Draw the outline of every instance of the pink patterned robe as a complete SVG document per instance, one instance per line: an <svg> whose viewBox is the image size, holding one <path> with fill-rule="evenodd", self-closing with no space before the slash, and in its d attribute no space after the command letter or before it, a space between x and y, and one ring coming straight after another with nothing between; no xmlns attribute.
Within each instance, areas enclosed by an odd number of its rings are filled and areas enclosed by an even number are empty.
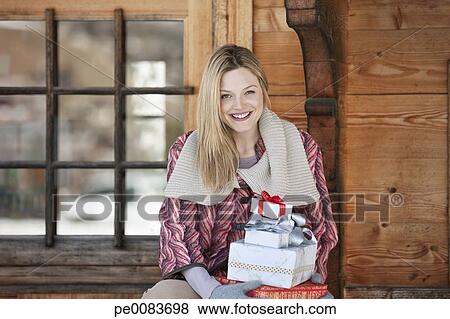
<svg viewBox="0 0 450 319"><path fill-rule="evenodd" d="M237 173L237 178L241 188L236 188L223 202L210 206L198 204L190 201L173 198L165 198L159 213L161 223L159 264L163 279L185 279L180 271L195 266L201 266L207 269L211 275L221 275L226 276L229 247L231 242L244 238L245 232L241 229L235 229L233 225L246 223L250 217L250 203L241 203L240 199L250 196L252 191L243 179ZM310 169L314 177L320 197L318 202L303 206L294 206L294 213L304 213L307 221L306 226L312 230L318 241L315 271L319 272L325 280L327 276L327 262L330 251L336 246L338 238L336 226L332 214L331 204L324 174L321 149L307 132L300 129L299 134L304 145ZM187 137L194 131L189 131L180 136L169 149L168 159L167 180L168 182ZM263 139L261 137L255 146L256 157L259 161L265 150Z"/></svg>

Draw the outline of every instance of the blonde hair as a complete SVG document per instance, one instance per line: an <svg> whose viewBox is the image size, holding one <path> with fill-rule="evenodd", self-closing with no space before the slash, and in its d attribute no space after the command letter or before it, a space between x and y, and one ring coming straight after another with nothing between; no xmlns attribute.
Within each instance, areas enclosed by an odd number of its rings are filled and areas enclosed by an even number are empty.
<svg viewBox="0 0 450 319"><path fill-rule="evenodd" d="M264 99L264 107L270 108L270 102L268 94L268 84L266 76L261 65L251 51L246 48L234 45L224 45L216 50L210 57L204 70L200 86L197 103L198 144L197 147L197 167L201 178L205 187L211 191L215 192L219 191L234 179L238 166L239 154L229 126L225 123L220 108L220 86L223 75L227 72L241 67L245 67L254 74L257 78L262 90Z"/></svg>

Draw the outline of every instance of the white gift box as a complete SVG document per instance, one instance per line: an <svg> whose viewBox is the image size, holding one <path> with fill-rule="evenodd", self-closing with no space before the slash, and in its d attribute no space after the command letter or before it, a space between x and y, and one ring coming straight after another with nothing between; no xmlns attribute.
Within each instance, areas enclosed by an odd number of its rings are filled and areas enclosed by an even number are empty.
<svg viewBox="0 0 450 319"><path fill-rule="evenodd" d="M289 232L275 232L260 230L246 230L245 233L244 243L259 245L276 248L288 247L289 241Z"/></svg>
<svg viewBox="0 0 450 319"><path fill-rule="evenodd" d="M291 214L293 206L288 204L280 204L262 200L261 198L253 197L251 200L251 212L273 219L276 219L283 215L287 215ZM284 214L279 213L284 210ZM260 204L263 207L259 207Z"/></svg>
<svg viewBox="0 0 450 319"><path fill-rule="evenodd" d="M317 243L314 237L312 240L306 241L298 246L290 246L283 248L275 248L252 244L246 244L243 239L231 243L229 253L227 279L243 281L260 280L262 284L284 288L289 288L306 281L310 279L314 271L317 247Z"/></svg>

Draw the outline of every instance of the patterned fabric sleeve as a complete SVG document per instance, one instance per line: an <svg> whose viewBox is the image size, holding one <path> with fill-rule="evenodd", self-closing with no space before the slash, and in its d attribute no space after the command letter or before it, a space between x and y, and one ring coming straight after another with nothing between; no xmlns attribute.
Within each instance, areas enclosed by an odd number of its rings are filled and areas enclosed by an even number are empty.
<svg viewBox="0 0 450 319"><path fill-rule="evenodd" d="M299 131L303 142L311 171L316 182L316 185L320 195L320 200L316 203L301 207L300 206L294 207L294 212L299 212L304 213L306 218L310 227L318 241L315 270L321 274L324 280L327 278L327 262L330 251L336 246L338 239L337 228L333 218L332 206L327 187L324 172L322 157L322 153L320 147L313 139L310 134L300 129Z"/></svg>
<svg viewBox="0 0 450 319"><path fill-rule="evenodd" d="M207 269L204 263L204 258L201 252L200 237L196 227L196 220L195 215L200 205L189 201L166 197L162 204L159 213L159 218L161 223L160 236L159 267L160 267L163 279L182 279L181 271L196 266L201 266ZM167 180L169 180L181 151L186 140L191 131L186 133L179 137L170 148L168 153Z"/></svg>

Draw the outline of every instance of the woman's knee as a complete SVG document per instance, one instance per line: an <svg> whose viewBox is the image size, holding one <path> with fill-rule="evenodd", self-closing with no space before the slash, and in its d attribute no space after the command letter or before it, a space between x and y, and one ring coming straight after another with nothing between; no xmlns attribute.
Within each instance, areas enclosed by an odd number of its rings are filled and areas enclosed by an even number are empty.
<svg viewBox="0 0 450 319"><path fill-rule="evenodd" d="M146 290L140 299L202 299L190 286L187 282L183 280L171 279L166 279L158 282L152 287Z"/></svg>

